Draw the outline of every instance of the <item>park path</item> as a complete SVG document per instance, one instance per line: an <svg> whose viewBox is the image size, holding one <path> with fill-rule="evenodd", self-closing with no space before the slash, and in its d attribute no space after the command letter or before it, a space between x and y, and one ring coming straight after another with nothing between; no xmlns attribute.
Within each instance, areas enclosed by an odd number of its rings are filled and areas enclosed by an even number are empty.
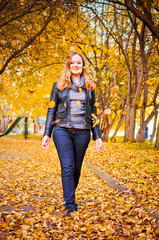
<svg viewBox="0 0 159 240"><path fill-rule="evenodd" d="M157 239L157 230L156 220L148 215L142 206L137 204L133 196L119 192L117 189L109 187L106 183L99 178L91 168L89 168L87 163L83 165L82 173L77 193L77 201L79 205L79 211L72 214L70 218L63 219L64 210L63 203L61 182L60 175L60 167L56 151L52 142L50 144L50 149L44 151L41 147L41 140L26 139L2 138L0 141L0 179L1 183L0 202L0 239L69 239L133 239Z"/></svg>

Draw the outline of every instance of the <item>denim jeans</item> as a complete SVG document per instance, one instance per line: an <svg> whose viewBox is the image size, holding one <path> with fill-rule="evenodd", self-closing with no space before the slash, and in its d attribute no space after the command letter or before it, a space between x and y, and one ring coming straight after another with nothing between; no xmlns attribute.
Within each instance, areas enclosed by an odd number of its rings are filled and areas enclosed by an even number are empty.
<svg viewBox="0 0 159 240"><path fill-rule="evenodd" d="M73 210L77 210L77 204L75 201L75 191L77 187L79 181L81 170L83 159L87 148L90 141L90 130L71 130L66 128L60 127L55 127L53 133L53 138L58 154L60 160L61 170L62 183L63 189L63 194L66 208L69 209Z"/></svg>

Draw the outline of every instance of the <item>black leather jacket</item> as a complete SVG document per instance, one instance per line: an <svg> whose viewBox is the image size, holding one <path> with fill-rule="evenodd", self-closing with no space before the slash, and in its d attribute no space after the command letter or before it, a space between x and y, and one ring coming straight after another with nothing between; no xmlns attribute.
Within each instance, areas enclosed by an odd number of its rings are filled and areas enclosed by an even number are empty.
<svg viewBox="0 0 159 240"><path fill-rule="evenodd" d="M69 122L70 116L70 112L69 89L65 89L61 92L57 87L57 83L54 83L53 86L51 94L50 105L48 108L47 116L46 120L45 129L44 135L48 135L50 138L54 126L58 126L62 127L71 128L70 121ZM92 127L93 124L91 114L97 115L97 113L95 103L95 92L96 91L92 90L87 91L85 88L85 94L86 98L85 103L85 123L86 129L88 129L92 130L93 138L95 141L97 138L101 138L100 130L99 129L99 124L94 127Z"/></svg>

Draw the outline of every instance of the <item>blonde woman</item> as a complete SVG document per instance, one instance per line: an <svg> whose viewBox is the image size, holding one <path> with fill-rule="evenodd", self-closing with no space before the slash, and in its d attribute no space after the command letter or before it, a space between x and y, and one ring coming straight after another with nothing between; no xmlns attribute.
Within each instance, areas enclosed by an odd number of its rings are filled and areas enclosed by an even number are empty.
<svg viewBox="0 0 159 240"><path fill-rule="evenodd" d="M78 185L83 159L90 140L90 131L92 131L93 139L96 140L96 150L99 151L102 149L102 142L99 127L96 121L95 90L95 85L89 77L83 56L77 52L73 52L66 58L65 67L61 79L56 83L54 83L51 95L50 104L47 115L45 127L44 137L42 141L42 146L44 149L48 148L50 138L53 130L53 138L58 154L60 160L63 192L66 210L64 217L70 216L71 212L77 211L77 204L75 200L75 191Z"/></svg>

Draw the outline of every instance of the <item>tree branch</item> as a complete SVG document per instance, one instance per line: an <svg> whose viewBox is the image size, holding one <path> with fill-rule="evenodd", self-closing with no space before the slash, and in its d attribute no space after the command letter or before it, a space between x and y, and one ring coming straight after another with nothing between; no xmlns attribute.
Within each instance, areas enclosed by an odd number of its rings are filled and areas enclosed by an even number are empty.
<svg viewBox="0 0 159 240"><path fill-rule="evenodd" d="M8 24L9 23L18 19L26 15L34 12L39 11L46 9L47 5L46 3L46 6L40 8L35 10L32 10L34 6L34 4L32 3L27 10L20 14L16 16L15 16L7 21L1 24L0 27L1 28Z"/></svg>
<svg viewBox="0 0 159 240"><path fill-rule="evenodd" d="M50 6L50 12L48 17L45 23L39 32L38 32L27 41L21 48L17 50L8 58L0 71L0 74L2 74L5 70L8 65L12 60L13 59L17 57L22 51L30 45L31 45L31 44L36 38L37 37L42 34L42 33L46 28L49 23L52 19L52 6Z"/></svg>
<svg viewBox="0 0 159 240"><path fill-rule="evenodd" d="M11 0L2 0L2 2L0 4L0 11L1 11L7 6L10 1L11 3Z"/></svg>
<svg viewBox="0 0 159 240"><path fill-rule="evenodd" d="M136 17L142 21L147 26L154 36L156 38L159 40L159 29L158 24L156 27L153 21L152 20L151 15L149 18L147 14L148 11L146 11L146 14L141 13L143 12L134 7L133 2L132 0L126 0L123 2L116 0L108 0L105 2L95 1L92 0L92 1L89 2L96 2L96 4L109 4L106 2L114 3L114 4L118 4L125 7L133 13L134 13ZM143 9L144 13L145 13L145 9ZM140 5L140 7L141 7L143 8L144 7Z"/></svg>

